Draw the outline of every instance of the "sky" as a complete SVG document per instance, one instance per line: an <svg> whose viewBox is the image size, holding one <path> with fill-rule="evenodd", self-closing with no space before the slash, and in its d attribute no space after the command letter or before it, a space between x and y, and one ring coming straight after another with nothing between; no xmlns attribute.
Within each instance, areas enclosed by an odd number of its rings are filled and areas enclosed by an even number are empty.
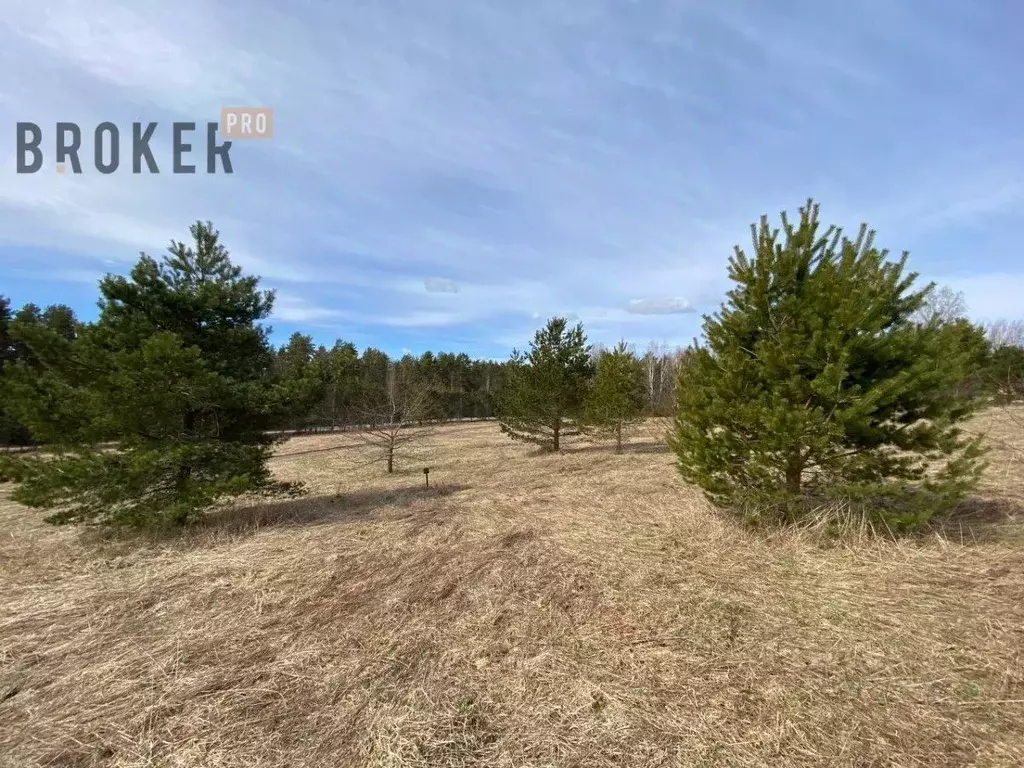
<svg viewBox="0 0 1024 768"><path fill-rule="evenodd" d="M97 281L105 272L127 273L142 251L158 257L197 220L211 220L234 259L278 295L271 322L277 344L297 329L328 345L338 338L396 353L445 350L498 359L525 345L548 316L581 320L593 342L687 344L728 291L727 262L735 245L749 244L751 222L819 200L822 220L854 232L863 220L877 231L876 243L897 254L909 249L911 269L964 293L973 319L1024 319L1024 97L1024 5L1007 0L704 0L374 0L262 2L258 0L0 1L0 292L16 303L68 303L87 320L96 315ZM224 105L273 108L274 137L232 143L232 174L206 174L203 134L192 136L197 175L171 174L173 121L216 122ZM113 121L123 132L120 169L104 176L86 160L82 174L56 173L53 147L57 121L78 122L88 149L96 124ZM32 120L43 129L44 167L34 175L15 173L15 123ZM131 122L158 122L151 144L161 174L131 173Z"/></svg>

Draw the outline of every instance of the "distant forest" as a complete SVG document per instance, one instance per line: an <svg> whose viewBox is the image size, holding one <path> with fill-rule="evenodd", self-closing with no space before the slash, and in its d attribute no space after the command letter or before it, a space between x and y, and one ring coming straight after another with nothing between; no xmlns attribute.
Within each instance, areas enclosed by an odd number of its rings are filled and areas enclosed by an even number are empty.
<svg viewBox="0 0 1024 768"><path fill-rule="evenodd" d="M473 359L463 352L426 352L419 356L407 354L397 359L372 346L359 351L355 345L339 338L331 348L315 344L311 336L297 332L275 351L275 374L284 380L301 375L321 378L323 396L311 405L305 416L293 418L290 429L311 430L364 424L389 403L409 403L415 394L417 412L439 420L494 417L508 362ZM54 331L67 341L74 341L82 324L70 307L58 303L43 308L31 302L14 311L8 298L0 296L0 368L21 363L34 367L43 366L30 349L11 332L13 325L39 325ZM685 350L651 343L640 356L645 373L646 415L668 416L672 412L674 381ZM0 445L32 445L31 435L8 406L0 406ZM596 357L603 348L595 344L591 353Z"/></svg>

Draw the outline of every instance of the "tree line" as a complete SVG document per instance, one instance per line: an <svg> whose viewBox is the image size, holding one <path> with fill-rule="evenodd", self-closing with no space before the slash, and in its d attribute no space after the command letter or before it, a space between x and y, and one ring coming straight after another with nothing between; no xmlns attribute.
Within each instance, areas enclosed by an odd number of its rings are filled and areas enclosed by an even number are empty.
<svg viewBox="0 0 1024 768"><path fill-rule="evenodd" d="M1024 323L1002 322L983 328L968 321L960 294L920 283L903 257L892 261L864 225L852 240L838 227L821 228L818 206L809 200L794 223L783 213L780 228L763 218L753 226L750 250L736 249L727 266L733 285L719 311L704 318L702 339L681 350L652 345L639 354L623 341L610 349L589 344L582 324L554 317L506 361L475 360L459 352L399 357L339 340L329 349L298 332L276 350L268 339L274 295L233 263L210 222L191 226L191 243L173 242L162 260L143 255L128 276L108 275L99 282L99 318L81 323L68 307L27 305L13 314L8 301L0 299L0 441L45 444L45 455L0 454L0 479L15 481L14 499L52 512L51 523L186 524L220 501L241 495L301 494L301 487L276 481L266 465L284 429L355 425L381 439L390 472L403 428L426 421L494 416L506 436L557 451L577 435L606 438L621 452L628 429L651 414L672 417L670 441L682 477L701 488L713 502L751 519L797 519L829 498L863 506L890 526L914 526L955 505L973 488L983 467L983 444L960 426L979 407L1024 396Z"/></svg>
<svg viewBox="0 0 1024 768"><path fill-rule="evenodd" d="M372 346L359 351L355 344L339 339L330 347L316 344L311 335L296 332L279 348L273 351L271 375L283 383L305 381L307 394L279 426L285 430L298 431L366 425L393 408L398 419L441 421L496 418L498 397L512 362L470 358L466 353L428 351L418 356L408 353L397 359ZM84 325L68 305L56 304L42 308L30 302L13 312L9 299L0 294L0 383L5 370L21 366L40 375L47 368L44 359L53 354L53 340L46 342L50 351L39 348L40 337L52 334L69 344L77 339ZM652 343L638 359L643 371L641 410L644 415L667 416L671 414L676 373L686 351ZM0 446L33 446L40 440L21 419L12 393L0 402ZM596 346L587 353L595 359L606 351ZM39 351L33 351L32 338Z"/></svg>

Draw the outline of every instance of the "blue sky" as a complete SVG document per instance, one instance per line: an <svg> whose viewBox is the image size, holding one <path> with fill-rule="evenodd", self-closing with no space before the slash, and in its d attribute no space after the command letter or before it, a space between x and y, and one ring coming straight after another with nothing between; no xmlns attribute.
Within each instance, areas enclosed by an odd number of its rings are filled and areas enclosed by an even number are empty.
<svg viewBox="0 0 1024 768"><path fill-rule="evenodd" d="M20 302L65 302L92 317L99 275L127 271L141 250L157 256L196 219L212 219L236 260L279 293L273 323L278 342L297 328L328 344L338 337L394 352L448 349L499 358L529 339L544 318L559 313L583 320L593 341L684 344L699 332L701 313L715 310L727 289L726 263L734 244L747 244L751 221L817 198L825 221L854 230L864 219L878 230L878 245L911 252L912 268L964 292L975 319L1024 318L1024 103L1018 77L1024 70L1024 7L1004 0L706 0L472 0L402 0L268 3L251 0L0 2L0 109L6 138L0 148L0 292ZM35 176L14 174L14 122L30 119L45 128L44 149L52 144L54 122L160 122L151 146L163 171L169 170L170 122L217 120L223 105L271 106L275 111L275 138L233 144L234 175L101 175L87 164L81 176L56 174L52 152Z"/></svg>

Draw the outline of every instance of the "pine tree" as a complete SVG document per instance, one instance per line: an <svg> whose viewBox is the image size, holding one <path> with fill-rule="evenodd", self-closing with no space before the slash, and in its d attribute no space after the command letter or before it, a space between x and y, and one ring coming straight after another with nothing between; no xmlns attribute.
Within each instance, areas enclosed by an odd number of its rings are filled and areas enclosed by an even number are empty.
<svg viewBox="0 0 1024 768"><path fill-rule="evenodd" d="M16 366L26 366L39 374L43 369L42 363L21 338L26 332L31 333L40 328L53 332L58 340L72 341L76 338L80 325L72 309L63 304L51 305L44 310L30 302L11 316L9 302L6 298L0 297L0 444L27 445L32 444L32 437L28 429L19 419L14 398L14 390L7 391L14 375ZM5 366L8 371L8 377L3 376Z"/></svg>
<svg viewBox="0 0 1024 768"><path fill-rule="evenodd" d="M941 348L946 349L956 349L962 356L962 379L956 382L955 391L958 397L977 399L986 397L990 391L986 374L992 358L992 348L986 337L983 326L974 324L964 316L948 319L936 314L933 323L944 337Z"/></svg>
<svg viewBox="0 0 1024 768"><path fill-rule="evenodd" d="M1024 399L1024 347L1012 345L1001 345L992 350L984 371L983 382L986 391L990 392L996 404L1005 405Z"/></svg>
<svg viewBox="0 0 1024 768"><path fill-rule="evenodd" d="M10 300L6 297L0 294L0 374L5 363L13 359L13 340L10 334L10 324L12 319L12 315L10 309Z"/></svg>
<svg viewBox="0 0 1024 768"><path fill-rule="evenodd" d="M324 408L326 419L331 425L339 425L352 422L355 417L355 411L359 404L363 387L361 375L361 363L355 345L338 339L332 349L320 357L320 363L325 381L326 391Z"/></svg>
<svg viewBox="0 0 1024 768"><path fill-rule="evenodd" d="M646 392L646 376L643 362L633 355L623 340L613 350L602 350L596 360L596 373L587 397L586 410L588 426L598 432L613 435L616 442L616 453L622 452L622 430L642 421Z"/></svg>
<svg viewBox="0 0 1024 768"><path fill-rule="evenodd" d="M678 379L673 445L682 477L698 484L715 503L782 512L788 519L805 513L818 498L838 496L864 504L891 525L914 525L957 503L977 481L982 468L980 441L965 438L958 426L978 406L978 399L965 397L957 390L976 358L975 350L954 345L947 325L937 320L917 325L912 318L933 289L911 290L918 275L905 272L907 253L895 263L873 244L874 234L863 225L854 241L834 227L819 233L818 206L809 200L795 227L782 215L782 239L764 216L753 230L753 256L737 247L728 272L735 284L720 312L704 319L705 346L694 349L686 374Z"/></svg>
<svg viewBox="0 0 1024 768"><path fill-rule="evenodd" d="M323 401L327 389L326 370L324 365L317 360L316 350L311 336L295 332L290 337L288 342L278 350L275 362L275 369L278 380L296 418L296 426L307 426L318 417L317 408Z"/></svg>
<svg viewBox="0 0 1024 768"><path fill-rule="evenodd" d="M16 359L16 352L15 341L11 333L12 314L10 310L10 302L8 298L0 295L0 445L19 444L27 442L28 438L27 432L19 422L9 397L5 390L4 370L15 364Z"/></svg>
<svg viewBox="0 0 1024 768"><path fill-rule="evenodd" d="M381 350L372 347L368 347L363 350L360 360L360 368L363 378L360 393L361 397L360 408L383 408L389 403L389 391L388 380L392 362L387 354Z"/></svg>
<svg viewBox="0 0 1024 768"><path fill-rule="evenodd" d="M82 326L73 339L39 324L15 324L15 330L43 366L41 373L19 365L12 386L19 414L50 455L5 459L7 473L18 482L13 498L29 506L53 510L52 523L102 523L137 526L190 521L220 500L246 493L274 493L298 490L273 481L267 466L274 438L266 433L288 416L287 392L274 382L274 354L261 321L270 314L274 294L258 290L258 278L242 276L209 223L191 226L193 245L174 242L161 262L143 254L128 278L110 275L100 282L100 316L96 323Z"/></svg>
<svg viewBox="0 0 1024 768"><path fill-rule="evenodd" d="M498 403L498 417L501 430L513 439L530 442L558 452L563 438L580 434L583 425L586 392L593 374L593 368L582 324L570 328L566 319L557 317L550 319L544 328L536 332L528 353L513 350Z"/></svg>

